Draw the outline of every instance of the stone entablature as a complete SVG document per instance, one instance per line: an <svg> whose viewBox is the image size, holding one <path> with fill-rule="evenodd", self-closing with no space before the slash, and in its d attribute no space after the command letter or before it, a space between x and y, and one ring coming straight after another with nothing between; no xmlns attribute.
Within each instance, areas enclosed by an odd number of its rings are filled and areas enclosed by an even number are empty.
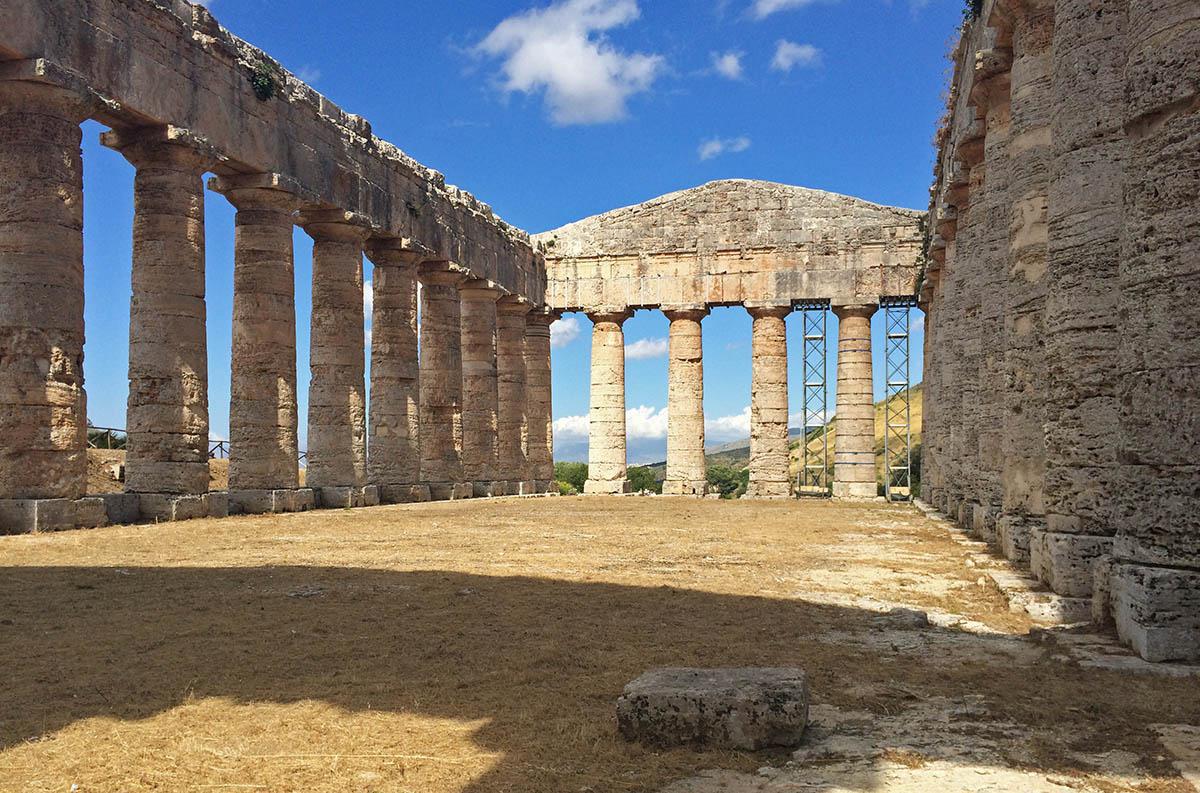
<svg viewBox="0 0 1200 793"><path fill-rule="evenodd" d="M873 303L882 295L914 294L917 283L922 236L918 221L924 212L883 206L828 192L761 181L726 179L592 217L534 236L546 252L548 281L546 302L559 311L587 311L602 307L655 308L683 305L732 306L750 301L792 303L808 300L829 300L836 304Z"/></svg>
<svg viewBox="0 0 1200 793"><path fill-rule="evenodd" d="M206 143L221 159L212 170L219 174L278 174L290 190L309 202L360 214L377 233L408 239L433 258L455 262L540 306L544 289L544 269L526 234L499 219L488 206L372 133L368 120L348 113L282 68L273 58L221 27L206 8L181 0L90 0L8 0L0 5L0 76L66 84L95 96L94 118L119 129L171 125ZM257 69L270 76L275 91L269 99L257 98L251 79Z"/></svg>

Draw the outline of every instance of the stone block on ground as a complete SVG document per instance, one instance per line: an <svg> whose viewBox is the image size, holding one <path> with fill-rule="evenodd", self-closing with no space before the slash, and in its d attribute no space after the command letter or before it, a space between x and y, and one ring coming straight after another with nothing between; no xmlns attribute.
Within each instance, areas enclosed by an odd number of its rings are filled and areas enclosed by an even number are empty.
<svg viewBox="0 0 1200 793"><path fill-rule="evenodd" d="M398 485L379 485L380 502L386 504L420 503L431 501L431 488L427 485L402 484Z"/></svg>
<svg viewBox="0 0 1200 793"><path fill-rule="evenodd" d="M136 523L140 518L141 511L140 504L140 497L134 493L112 493L99 496L104 502L108 524L127 524Z"/></svg>
<svg viewBox="0 0 1200 793"><path fill-rule="evenodd" d="M230 513L229 506L229 496L227 491L212 491L208 493L209 516L215 518L221 518L228 517Z"/></svg>
<svg viewBox="0 0 1200 793"><path fill-rule="evenodd" d="M362 491L362 506L378 506L381 502L381 498L380 489L376 486L370 485L364 487Z"/></svg>
<svg viewBox="0 0 1200 793"><path fill-rule="evenodd" d="M76 525L75 504L71 499L0 499L0 534L15 534L75 529Z"/></svg>
<svg viewBox="0 0 1200 793"><path fill-rule="evenodd" d="M1200 570L1191 570L1119 563L1114 565L1110 579L1113 616L1119 636L1148 661L1200 661Z"/></svg>
<svg viewBox="0 0 1200 793"><path fill-rule="evenodd" d="M75 527L80 528L96 528L105 526L108 522L108 515L104 499L99 497L86 497L75 501Z"/></svg>
<svg viewBox="0 0 1200 793"><path fill-rule="evenodd" d="M157 494L142 493L139 496L139 510L142 520L153 521L175 521L209 517L209 502L207 494L198 495Z"/></svg>
<svg viewBox="0 0 1200 793"><path fill-rule="evenodd" d="M626 686L616 705L619 731L628 740L661 747L692 745L713 748L755 750L776 746L797 746L808 722L809 691L805 673L799 668L741 668L719 669L666 668L647 672Z"/></svg>

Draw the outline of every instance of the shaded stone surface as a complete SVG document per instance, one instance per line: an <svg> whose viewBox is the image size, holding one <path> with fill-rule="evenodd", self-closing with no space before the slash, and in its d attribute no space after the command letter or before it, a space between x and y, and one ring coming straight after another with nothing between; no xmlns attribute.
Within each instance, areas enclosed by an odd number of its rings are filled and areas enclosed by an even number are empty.
<svg viewBox="0 0 1200 793"><path fill-rule="evenodd" d="M691 745L715 748L754 750L777 746L795 746L799 744L808 721L809 693L805 672L797 668L745 668L723 669L666 668L647 672L626 686L617 703L618 725L623 738L659 747Z"/></svg>

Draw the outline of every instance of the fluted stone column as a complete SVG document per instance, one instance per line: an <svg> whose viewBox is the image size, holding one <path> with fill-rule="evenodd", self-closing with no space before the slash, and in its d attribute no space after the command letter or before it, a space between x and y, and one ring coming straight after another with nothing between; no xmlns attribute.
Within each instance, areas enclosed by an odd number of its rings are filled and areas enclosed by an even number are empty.
<svg viewBox="0 0 1200 793"><path fill-rule="evenodd" d="M839 321L838 344L835 459L833 494L835 498L872 499L878 494L875 457L875 411L874 407L871 346L871 319L877 307L873 305L833 306L833 310Z"/></svg>
<svg viewBox="0 0 1200 793"><path fill-rule="evenodd" d="M746 308L752 317L752 374L749 482L747 498L787 498L790 494L788 431L788 386L786 320L792 309L790 305L769 305L747 304Z"/></svg>
<svg viewBox="0 0 1200 793"><path fill-rule="evenodd" d="M311 491L298 494L298 426L293 245L294 213L300 202L285 180L273 174L262 174L243 177L213 179L209 187L224 194L237 209L236 220L231 377L229 499L231 511L276 512L307 508L312 505Z"/></svg>
<svg viewBox="0 0 1200 793"><path fill-rule="evenodd" d="M366 483L365 333L363 291L363 245L370 232L364 221L342 210L321 210L303 213L301 220L304 229L313 239L312 305L310 347L310 381L308 419L307 485L318 492L318 502L323 506L357 506L363 503L362 489Z"/></svg>
<svg viewBox="0 0 1200 793"><path fill-rule="evenodd" d="M366 251L374 266L372 282L373 300L369 418L368 480L379 489L380 500L386 504L429 500L428 487L420 484L419 399L419 377L417 307L417 268L423 256L399 239L374 239L368 245Z"/></svg>
<svg viewBox="0 0 1200 793"><path fill-rule="evenodd" d="M669 320L668 424L666 473L662 491L666 495L704 496L707 492L707 467L704 448L705 436L703 401L703 362L701 322L709 312L703 307L668 309L663 311Z"/></svg>
<svg viewBox="0 0 1200 793"><path fill-rule="evenodd" d="M591 394L589 432L589 477L585 484L585 494L617 494L630 492L631 486L627 478L625 384L625 357L623 324L633 313L623 309L589 314L593 327L591 359Z"/></svg>
<svg viewBox="0 0 1200 793"><path fill-rule="evenodd" d="M472 487L464 485L461 451L462 435L462 417L461 408L463 377L461 347L461 313L458 286L464 277L461 271L445 262L427 262L420 265L419 276L421 287L420 362L420 428L421 482L429 486L432 498L439 500L472 496Z"/></svg>
<svg viewBox="0 0 1200 793"><path fill-rule="evenodd" d="M133 234L126 466L126 491L141 493L183 495L207 493L209 484L208 455L209 432L205 284L205 251L203 173L217 161L210 148L185 131L167 127L105 133L103 143L119 150L136 167Z"/></svg>
<svg viewBox="0 0 1200 793"><path fill-rule="evenodd" d="M81 132L79 125L91 109L88 101L77 93L41 83L0 79L0 176L5 194L0 203L0 520L0 533L75 527L72 502L31 501L82 498L86 487L86 403L83 374L84 314Z"/></svg>
<svg viewBox="0 0 1200 793"><path fill-rule="evenodd" d="M535 482L535 487L540 492L548 492L554 487L553 424L552 401L551 342L550 325L558 318L557 314L542 308L527 315L524 350L526 370L526 402L527 418L525 430L526 452L531 477Z"/></svg>
<svg viewBox="0 0 1200 793"><path fill-rule="evenodd" d="M496 346L497 320L496 302L503 294L491 281L472 279L460 285L463 384L462 399L462 459L465 479L473 483L475 497L506 495L507 490L499 480L497 469L497 432L498 392Z"/></svg>
<svg viewBox="0 0 1200 793"><path fill-rule="evenodd" d="M509 482L509 494L524 495L535 492L534 478L528 463L524 437L528 414L527 373L525 358L526 319L532 307L526 299L515 295L502 298L497 304L497 350L498 392L497 437L498 478Z"/></svg>

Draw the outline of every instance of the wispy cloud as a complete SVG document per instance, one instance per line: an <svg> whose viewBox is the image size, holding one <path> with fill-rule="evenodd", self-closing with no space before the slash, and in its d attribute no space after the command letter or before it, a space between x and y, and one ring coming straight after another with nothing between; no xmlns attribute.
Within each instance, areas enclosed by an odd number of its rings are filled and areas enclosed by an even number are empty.
<svg viewBox="0 0 1200 793"><path fill-rule="evenodd" d="M625 352L627 359L636 360L644 360L664 357L668 354L669 346L668 340L664 338L650 338L635 341L626 345Z"/></svg>
<svg viewBox="0 0 1200 793"><path fill-rule="evenodd" d="M322 75L321 70L313 66L305 65L295 72L296 77L300 79L304 83L312 85L319 81Z"/></svg>
<svg viewBox="0 0 1200 793"><path fill-rule="evenodd" d="M750 434L750 407L748 404L740 413L721 417L707 418L705 422L705 428L706 440L719 443L749 438Z"/></svg>
<svg viewBox="0 0 1200 793"><path fill-rule="evenodd" d="M703 141L699 146L697 153L701 161L707 161L723 154L745 152L751 145L751 139L745 135L727 139L721 138L714 138Z"/></svg>
<svg viewBox="0 0 1200 793"><path fill-rule="evenodd" d="M551 347L556 348L561 348L568 345L578 338L581 333L580 321L575 317L567 317L556 321L551 324Z"/></svg>
<svg viewBox="0 0 1200 793"><path fill-rule="evenodd" d="M505 19L475 47L476 54L502 60L499 84L504 93L544 93L551 120L558 125L596 124L620 120L628 116L627 103L630 96L648 90L663 70L666 61L658 54L621 52L604 36L605 32L631 23L641 16L637 0L561 0L547 7L532 9Z"/></svg>
<svg viewBox="0 0 1200 793"><path fill-rule="evenodd" d="M723 53L712 53L711 58L713 71L719 75L732 80L741 80L744 76L744 69L742 61L743 53L731 51Z"/></svg>
<svg viewBox="0 0 1200 793"><path fill-rule="evenodd" d="M821 50L811 44L800 44L783 39L777 42L776 51L771 64L771 69L776 71L789 72L797 66L812 66L819 65L821 61Z"/></svg>
<svg viewBox="0 0 1200 793"><path fill-rule="evenodd" d="M755 0L751 9L752 16L757 19L763 19L777 12L799 8L807 6L817 2L817 0Z"/></svg>

